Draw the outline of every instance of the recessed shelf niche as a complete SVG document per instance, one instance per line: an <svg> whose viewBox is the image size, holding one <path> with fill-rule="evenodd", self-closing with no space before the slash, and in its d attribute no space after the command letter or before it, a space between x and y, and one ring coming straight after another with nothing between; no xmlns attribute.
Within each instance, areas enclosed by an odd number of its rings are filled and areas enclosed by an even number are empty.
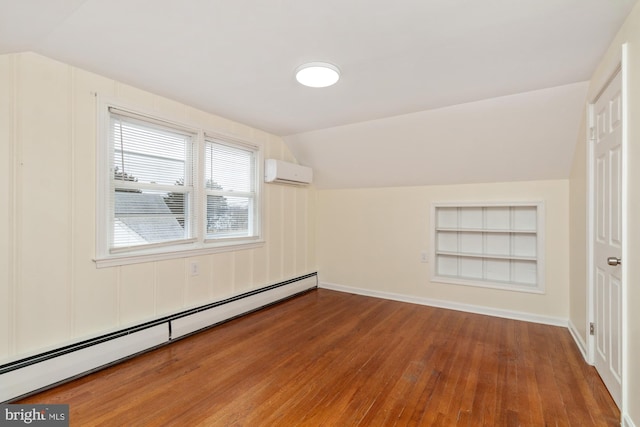
<svg viewBox="0 0 640 427"><path fill-rule="evenodd" d="M432 248L432 281L542 293L544 289L543 260L543 202L519 203L481 204L455 203L434 203L432 207Z"/></svg>

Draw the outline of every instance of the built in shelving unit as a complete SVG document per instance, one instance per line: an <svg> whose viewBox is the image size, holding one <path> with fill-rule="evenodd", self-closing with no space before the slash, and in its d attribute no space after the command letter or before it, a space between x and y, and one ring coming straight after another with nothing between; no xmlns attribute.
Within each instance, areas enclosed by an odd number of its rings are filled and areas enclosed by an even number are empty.
<svg viewBox="0 0 640 427"><path fill-rule="evenodd" d="M489 203L485 204L455 203L433 203L432 208L432 281L540 293L544 293L543 254L544 207L543 202Z"/></svg>

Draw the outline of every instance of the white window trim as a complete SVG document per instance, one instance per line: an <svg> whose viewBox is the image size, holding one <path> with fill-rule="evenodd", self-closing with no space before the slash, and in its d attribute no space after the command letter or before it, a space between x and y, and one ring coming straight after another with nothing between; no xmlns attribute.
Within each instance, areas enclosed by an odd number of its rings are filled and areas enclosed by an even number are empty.
<svg viewBox="0 0 640 427"><path fill-rule="evenodd" d="M264 246L263 221L264 206L263 171L264 148L261 143L247 140L219 131L207 129L202 126L181 122L149 110L114 99L97 95L97 118L96 183L96 248L94 260L98 268L191 257L215 253L258 248ZM196 238L180 242L174 245L163 243L159 248L153 245L133 251L110 253L109 248L109 230L111 223L108 201L111 189L110 173L111 167L111 150L109 138L109 108L114 108L120 112L177 128L191 131L197 135L194 151L194 181L195 205L194 225ZM203 217L206 217L206 205L203 201L203 191L200 174L204 172L204 137L255 150L256 160L256 186L257 198L255 218L256 235L242 238L204 239L205 231L203 227Z"/></svg>
<svg viewBox="0 0 640 427"><path fill-rule="evenodd" d="M430 242L431 248L429 260L431 264L430 273L431 282L452 284L519 292L539 294L545 294L545 240L544 236L545 232L545 205L542 200L532 201L492 202L457 202L453 201L441 202L432 202L431 207ZM537 212L536 230L537 244L536 262L537 270L537 282L535 286L521 285L515 283L499 282L495 282L485 279L473 279L445 276L441 276L437 274L437 219L436 214L437 208L448 207L516 207L519 206L537 206Z"/></svg>
<svg viewBox="0 0 640 427"><path fill-rule="evenodd" d="M263 173L264 161L261 148L257 157L254 173L255 187L256 196L258 199L256 206L257 211L253 218L254 225L259 231L260 237L262 232L263 195L264 171ZM221 134L216 132L204 131L202 138L202 145L205 146L207 141L214 142L232 147L243 147L250 150L256 150L256 145L250 144L243 140ZM244 239L231 236L215 239L207 238L206 234L206 230L202 230L202 235L199 236L205 244L211 244L222 245L226 244L231 245L235 241L239 241ZM205 170L205 155L198 156L198 173ZM207 205L203 203L199 208L200 214L206 216ZM241 192L236 192L235 194L242 197L247 195L247 193ZM198 200L205 201L207 192L205 191L204 197Z"/></svg>

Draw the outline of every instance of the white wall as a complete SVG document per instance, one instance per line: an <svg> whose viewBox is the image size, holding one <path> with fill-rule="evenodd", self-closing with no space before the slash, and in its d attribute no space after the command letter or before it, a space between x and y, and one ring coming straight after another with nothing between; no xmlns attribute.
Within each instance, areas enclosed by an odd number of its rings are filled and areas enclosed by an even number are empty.
<svg viewBox="0 0 640 427"><path fill-rule="evenodd" d="M552 180L527 182L365 189L317 190L317 259L320 282L355 288L366 291L393 293L401 296L432 299L458 304L465 304L505 311L513 311L562 322L568 320L569 292L569 249L568 180ZM430 250L430 203L442 201L545 201L545 226L546 294L536 294L430 282L430 264L420 263L420 252L424 249Z"/></svg>
<svg viewBox="0 0 640 427"><path fill-rule="evenodd" d="M628 41L629 76L627 98L628 114L627 119L628 137L627 142L628 186L626 195L628 224L626 236L628 248L627 256L628 260L622 264L626 272L627 297L624 302L626 310L626 348L623 356L626 360L623 385L623 415L626 421L640 427L640 337L640 279L640 237L640 197L640 123L638 119L640 115L640 4L637 4L630 14L599 64L590 81L587 97L588 102L594 100L620 62L622 45ZM583 224L585 220L586 201L583 195L586 190L586 136L581 134L578 140L573 170L571 176L571 194L572 200L571 217ZM571 310L572 315L571 320L576 326L586 322L586 315L580 306L586 302L586 289L582 272L571 278L572 305ZM572 234L571 243L572 264L580 265L586 257L583 244L586 240L585 235L579 233L580 224Z"/></svg>
<svg viewBox="0 0 640 427"><path fill-rule="evenodd" d="M193 306L205 304L269 284L315 271L314 210L314 189L265 185L265 244L262 248L166 261L98 269L92 260L95 252L96 142L96 92L211 129L233 134L263 144L266 157L295 161L280 138L123 84L32 53L0 55L0 363L28 354L159 317ZM200 261L200 276L190 277L187 267L193 259Z"/></svg>

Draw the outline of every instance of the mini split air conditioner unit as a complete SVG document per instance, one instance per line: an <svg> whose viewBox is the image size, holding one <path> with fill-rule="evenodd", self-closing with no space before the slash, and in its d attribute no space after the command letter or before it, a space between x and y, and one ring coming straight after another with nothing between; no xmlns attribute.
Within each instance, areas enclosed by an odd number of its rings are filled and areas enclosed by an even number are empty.
<svg viewBox="0 0 640 427"><path fill-rule="evenodd" d="M275 159L267 159L265 162L265 182L270 183L281 183L297 185L302 185L311 184L313 172L311 168Z"/></svg>

